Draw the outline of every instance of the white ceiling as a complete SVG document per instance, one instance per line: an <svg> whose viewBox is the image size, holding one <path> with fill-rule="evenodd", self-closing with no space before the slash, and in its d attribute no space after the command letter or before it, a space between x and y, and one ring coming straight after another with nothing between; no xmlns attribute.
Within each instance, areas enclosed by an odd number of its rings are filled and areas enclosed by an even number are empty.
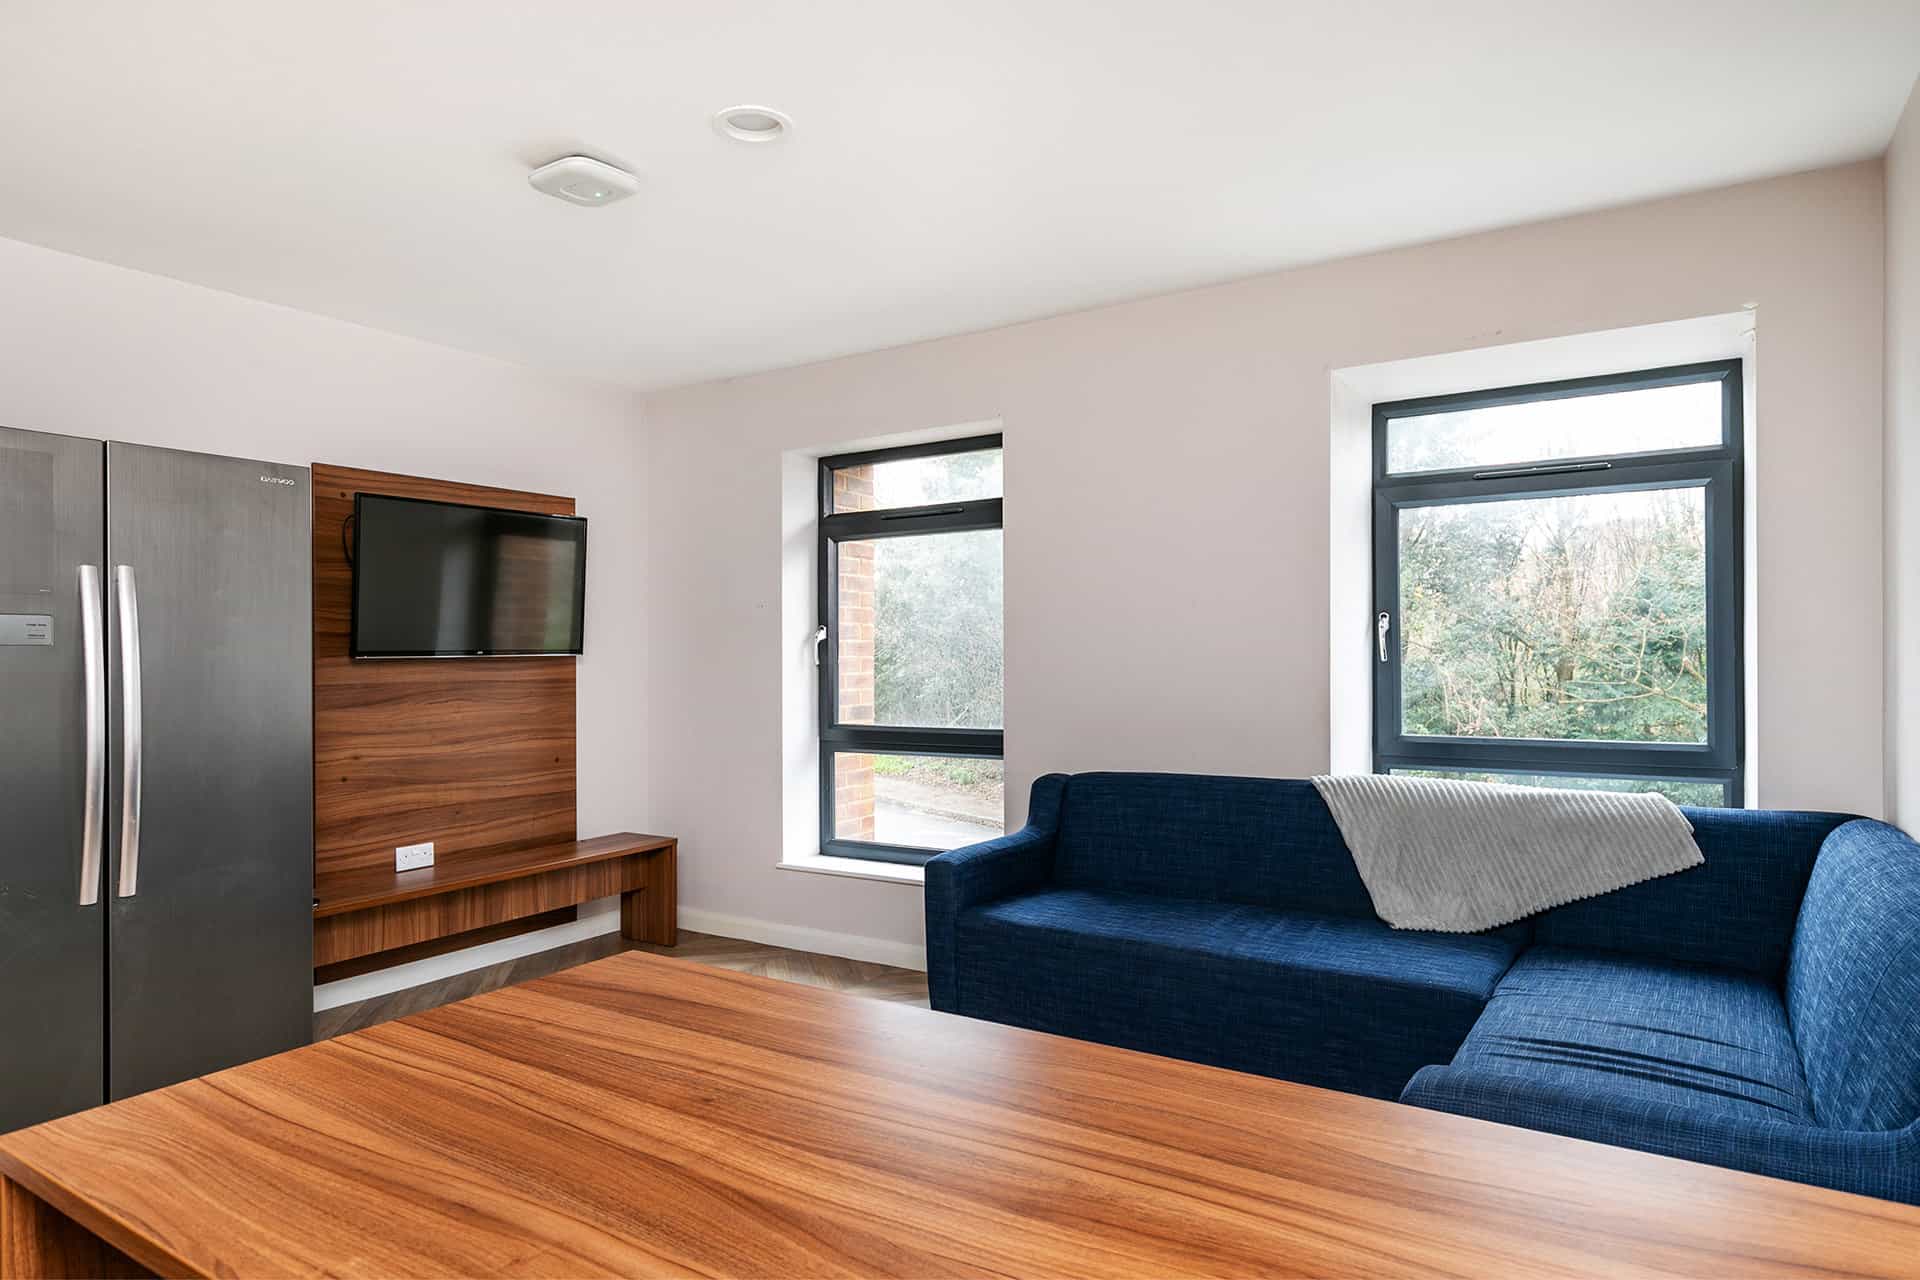
<svg viewBox="0 0 1920 1280"><path fill-rule="evenodd" d="M1883 149L1920 65L1920 0L1320 0L784 0L322 0L0 0L0 234L537 366L652 388L869 350L1332 257L1864 157ZM530 167L580 149L638 170L642 193L606 209L569 207L526 186ZM711 112L744 101L790 112L796 134L774 146L731 143L709 128Z"/></svg>

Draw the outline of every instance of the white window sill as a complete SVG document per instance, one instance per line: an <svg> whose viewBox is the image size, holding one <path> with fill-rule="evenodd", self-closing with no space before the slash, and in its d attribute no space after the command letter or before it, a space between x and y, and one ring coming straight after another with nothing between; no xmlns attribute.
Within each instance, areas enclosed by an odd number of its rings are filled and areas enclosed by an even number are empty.
<svg viewBox="0 0 1920 1280"><path fill-rule="evenodd" d="M924 870L922 866L815 854L785 858L777 864L779 869L918 886L924 885Z"/></svg>

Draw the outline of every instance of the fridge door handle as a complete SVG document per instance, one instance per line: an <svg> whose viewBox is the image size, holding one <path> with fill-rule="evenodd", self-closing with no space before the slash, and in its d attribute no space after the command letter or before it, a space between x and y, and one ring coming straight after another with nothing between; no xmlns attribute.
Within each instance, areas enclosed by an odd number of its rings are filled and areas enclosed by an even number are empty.
<svg viewBox="0 0 1920 1280"><path fill-rule="evenodd" d="M140 844L141 772L143 749L141 659L137 593L132 566L116 566L115 581L119 611L123 741L120 855L117 895L124 898L136 895Z"/></svg>
<svg viewBox="0 0 1920 1280"><path fill-rule="evenodd" d="M85 759L79 897L79 906L92 906L99 902L106 802L106 679L100 569L95 565L80 565L79 570L80 613L84 669Z"/></svg>

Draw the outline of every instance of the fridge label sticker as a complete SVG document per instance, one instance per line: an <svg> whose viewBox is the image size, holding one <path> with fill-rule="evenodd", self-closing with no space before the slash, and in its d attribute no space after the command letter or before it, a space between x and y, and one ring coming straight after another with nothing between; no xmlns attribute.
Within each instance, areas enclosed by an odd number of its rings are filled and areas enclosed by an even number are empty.
<svg viewBox="0 0 1920 1280"><path fill-rule="evenodd" d="M52 646L53 642L52 633L52 616L35 614L0 614L0 645Z"/></svg>

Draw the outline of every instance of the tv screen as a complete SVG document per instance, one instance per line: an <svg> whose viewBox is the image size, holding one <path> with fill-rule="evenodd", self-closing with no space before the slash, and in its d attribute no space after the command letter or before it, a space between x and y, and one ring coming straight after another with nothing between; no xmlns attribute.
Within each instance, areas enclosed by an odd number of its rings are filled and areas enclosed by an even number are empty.
<svg viewBox="0 0 1920 1280"><path fill-rule="evenodd" d="M578 655L583 652L586 519L359 493L355 500L352 535L353 591L350 653L357 658Z"/></svg>

